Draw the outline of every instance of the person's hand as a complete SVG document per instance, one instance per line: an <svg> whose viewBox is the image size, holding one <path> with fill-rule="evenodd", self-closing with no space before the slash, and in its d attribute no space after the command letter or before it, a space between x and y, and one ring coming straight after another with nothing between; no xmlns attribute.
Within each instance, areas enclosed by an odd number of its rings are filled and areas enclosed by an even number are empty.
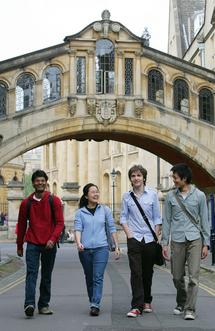
<svg viewBox="0 0 215 331"><path fill-rule="evenodd" d="M55 243L51 240L49 240L46 245L45 249L52 249L54 247Z"/></svg>
<svg viewBox="0 0 215 331"><path fill-rule="evenodd" d="M115 260L118 260L120 257L120 248L118 247L116 247L114 252L115 254Z"/></svg>
<svg viewBox="0 0 215 331"><path fill-rule="evenodd" d="M209 246L205 245L202 247L201 258L201 259L205 259L208 255L208 247Z"/></svg>
<svg viewBox="0 0 215 331"><path fill-rule="evenodd" d="M78 251L81 251L79 252L84 251L84 247L82 243L77 243L77 247Z"/></svg>
<svg viewBox="0 0 215 331"><path fill-rule="evenodd" d="M21 249L17 249L17 254L19 257L23 257L23 248Z"/></svg>
<svg viewBox="0 0 215 331"><path fill-rule="evenodd" d="M162 249L162 253L165 260L170 261L169 252L169 247L166 245L164 245Z"/></svg>

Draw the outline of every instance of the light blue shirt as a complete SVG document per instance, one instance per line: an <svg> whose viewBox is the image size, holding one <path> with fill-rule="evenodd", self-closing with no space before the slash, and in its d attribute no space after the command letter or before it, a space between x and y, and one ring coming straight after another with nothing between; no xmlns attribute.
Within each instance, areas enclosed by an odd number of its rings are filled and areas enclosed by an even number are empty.
<svg viewBox="0 0 215 331"><path fill-rule="evenodd" d="M130 194L130 191L123 194L121 211L120 220L120 224L127 224L134 238L140 241L144 238L146 243L152 242L154 239L152 234L148 226L145 222L136 204ZM146 186L142 195L139 197L136 196L138 201L140 204L146 215L153 230L155 230L155 225L162 224L160 212L160 208L158 198L158 196L156 192L150 188Z"/></svg>
<svg viewBox="0 0 215 331"><path fill-rule="evenodd" d="M107 238L105 228L105 219L106 219L110 229L110 233L116 232L116 228L114 224L114 220L110 208L106 206L99 204L96 209L94 215L84 207L78 209L75 215L74 229L81 232L81 242L85 248L94 248L108 246Z"/></svg>
<svg viewBox="0 0 215 331"><path fill-rule="evenodd" d="M162 245L168 245L171 235L171 240L177 242L185 242L186 240L190 241L198 239L201 237L200 232L200 228L203 236L203 245L210 245L210 228L208 216L208 211L206 199L205 194L194 186L191 184L191 188L185 198L178 189L173 190L168 193L165 200L165 210L162 231ZM178 203L174 195L174 190L182 202L186 207L186 208L195 218L197 223L197 227L196 227L182 209Z"/></svg>

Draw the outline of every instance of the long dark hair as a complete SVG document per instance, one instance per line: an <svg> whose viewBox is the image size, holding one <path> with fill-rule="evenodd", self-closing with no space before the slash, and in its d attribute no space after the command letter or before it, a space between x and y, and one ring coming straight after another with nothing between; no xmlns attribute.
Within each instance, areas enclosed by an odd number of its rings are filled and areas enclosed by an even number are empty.
<svg viewBox="0 0 215 331"><path fill-rule="evenodd" d="M89 183L85 185L83 189L83 194L80 199L79 204L79 208L86 207L88 204L88 199L86 197L88 194L90 187L94 186L95 187L98 189L97 185L96 185L92 183Z"/></svg>

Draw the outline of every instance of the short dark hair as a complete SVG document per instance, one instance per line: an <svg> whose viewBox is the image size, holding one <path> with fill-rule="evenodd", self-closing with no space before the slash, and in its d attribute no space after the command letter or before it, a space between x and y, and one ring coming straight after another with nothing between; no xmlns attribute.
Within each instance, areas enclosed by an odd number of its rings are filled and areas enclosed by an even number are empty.
<svg viewBox="0 0 215 331"><path fill-rule="evenodd" d="M189 184L191 183L192 179L192 172L191 168L186 164L184 163L180 163L175 165L171 168L171 171L174 173L172 174L177 173L181 180L184 179L186 179L186 183Z"/></svg>
<svg viewBox="0 0 215 331"><path fill-rule="evenodd" d="M41 177L45 178L46 181L48 181L48 177L46 173L44 172L46 171L40 170L36 170L32 175L31 179L33 183L35 179L39 177Z"/></svg>
<svg viewBox="0 0 215 331"><path fill-rule="evenodd" d="M147 171L146 169L141 166L143 165L135 165L133 166L129 169L128 174L129 179L131 179L132 172L133 173L139 171L140 171L143 176L144 180L144 183L146 183L147 175Z"/></svg>

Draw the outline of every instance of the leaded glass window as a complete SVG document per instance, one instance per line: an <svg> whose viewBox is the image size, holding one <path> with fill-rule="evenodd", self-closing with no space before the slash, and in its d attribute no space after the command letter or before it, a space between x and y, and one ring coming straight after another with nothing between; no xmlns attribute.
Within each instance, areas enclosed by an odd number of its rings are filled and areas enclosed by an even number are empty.
<svg viewBox="0 0 215 331"><path fill-rule="evenodd" d="M212 123L214 123L214 101L212 92L206 88L204 88L200 91L199 96L199 118L202 120Z"/></svg>
<svg viewBox="0 0 215 331"><path fill-rule="evenodd" d="M114 94L114 46L112 42L110 40L106 39L101 39L96 42L96 93L99 94Z"/></svg>
<svg viewBox="0 0 215 331"><path fill-rule="evenodd" d="M148 74L148 99L153 101L163 103L163 77L161 73L157 70L153 69L154 70L150 70Z"/></svg>
<svg viewBox="0 0 215 331"><path fill-rule="evenodd" d="M85 94L86 92L86 58L84 57L77 57L77 93L80 94Z"/></svg>
<svg viewBox="0 0 215 331"><path fill-rule="evenodd" d="M177 79L174 83L174 108L177 112L178 111L185 113L188 113L189 111L189 90L188 85L185 81L181 79Z"/></svg>
<svg viewBox="0 0 215 331"><path fill-rule="evenodd" d="M61 96L61 73L60 69L56 66L50 66L44 71L43 80L43 101L46 102L54 101L60 98Z"/></svg>
<svg viewBox="0 0 215 331"><path fill-rule="evenodd" d="M7 88L5 84L1 82L0 83L0 116L5 115L6 113L6 104L7 92Z"/></svg>
<svg viewBox="0 0 215 331"><path fill-rule="evenodd" d="M18 78L16 86L16 111L20 111L33 106L34 93L34 89L35 81L32 75L30 74L23 74Z"/></svg>
<svg viewBox="0 0 215 331"><path fill-rule="evenodd" d="M125 95L133 95L133 59L131 58L125 58Z"/></svg>

